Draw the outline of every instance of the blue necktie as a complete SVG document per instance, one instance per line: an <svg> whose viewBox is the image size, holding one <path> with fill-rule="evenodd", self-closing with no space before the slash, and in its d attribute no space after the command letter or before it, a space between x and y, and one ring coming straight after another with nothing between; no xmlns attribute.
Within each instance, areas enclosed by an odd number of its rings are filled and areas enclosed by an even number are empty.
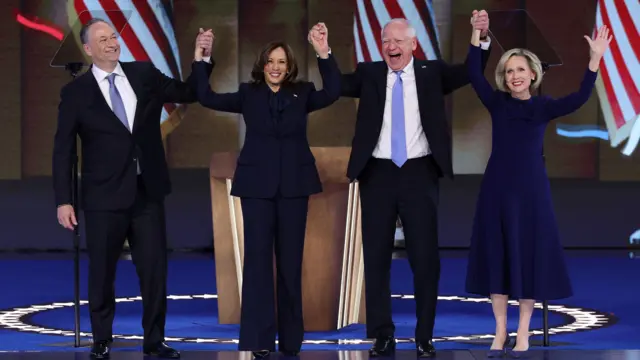
<svg viewBox="0 0 640 360"><path fill-rule="evenodd" d="M112 109L114 113L130 132L131 131L127 117L123 101L118 90L115 85L114 81L117 74L113 73L107 77L109 84L109 92L112 105Z"/></svg>
<svg viewBox="0 0 640 360"><path fill-rule="evenodd" d="M121 96L118 90L115 85L114 81L117 74L113 73L107 77L109 84L109 92L112 105L112 109L114 113L130 132L131 131L127 117L123 101ZM140 167L139 162L136 158L137 174L141 174L141 170Z"/></svg>
<svg viewBox="0 0 640 360"><path fill-rule="evenodd" d="M397 79L392 90L392 117L391 140L391 159L399 168L407 161L407 156L405 126L404 101L403 98L403 86L401 76L402 71L396 71Z"/></svg>

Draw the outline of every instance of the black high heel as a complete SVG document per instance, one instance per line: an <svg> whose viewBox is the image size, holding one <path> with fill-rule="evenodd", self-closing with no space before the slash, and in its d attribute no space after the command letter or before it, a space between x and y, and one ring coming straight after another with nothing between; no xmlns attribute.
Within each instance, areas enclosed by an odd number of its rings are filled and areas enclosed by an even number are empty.
<svg viewBox="0 0 640 360"><path fill-rule="evenodd" d="M510 338L508 334L503 345L503 348L498 350L491 350L487 353L487 357L490 358L499 358L505 356L510 343Z"/></svg>
<svg viewBox="0 0 640 360"><path fill-rule="evenodd" d="M522 358L526 356L528 354L529 350L529 349L521 351L522 350L514 350L517 344L517 342L515 342L513 347L514 348L510 349L508 353L509 357L514 358Z"/></svg>

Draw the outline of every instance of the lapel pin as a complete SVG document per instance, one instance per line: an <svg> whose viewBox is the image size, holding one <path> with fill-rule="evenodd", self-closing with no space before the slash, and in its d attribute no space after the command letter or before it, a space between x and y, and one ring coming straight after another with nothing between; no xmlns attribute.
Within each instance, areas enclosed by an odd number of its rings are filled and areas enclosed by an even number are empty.
<svg viewBox="0 0 640 360"><path fill-rule="evenodd" d="M294 97L298 97L298 95L297 94L293 94Z"/></svg>

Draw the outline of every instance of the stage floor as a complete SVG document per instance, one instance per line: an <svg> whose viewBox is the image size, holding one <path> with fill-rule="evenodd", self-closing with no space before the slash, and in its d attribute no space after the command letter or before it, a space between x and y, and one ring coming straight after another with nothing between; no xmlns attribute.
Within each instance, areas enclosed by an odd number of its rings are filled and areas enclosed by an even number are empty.
<svg viewBox="0 0 640 360"><path fill-rule="evenodd" d="M618 350L604 351L568 350L562 351L541 350L532 351L526 355L526 359L533 360L632 360L640 359L640 350ZM298 358L302 360L363 360L369 358L367 351L328 351L307 351L301 352ZM73 360L90 359L89 354L63 353L0 353L0 360L33 360L45 358L49 360ZM182 359L187 360L252 360L250 353L215 351L188 351L182 353ZM455 350L446 350L437 352L436 360L475 360L486 359L486 351ZM111 354L111 359L118 360L129 360L140 359L142 354L134 352L116 352ZM411 351L397 351L394 357L396 359L417 359L415 352ZM276 358L291 359L278 354L270 355L270 359Z"/></svg>
<svg viewBox="0 0 640 360"><path fill-rule="evenodd" d="M541 348L542 312L537 309L532 320L532 359L640 359L640 287L637 279L640 272L640 258L632 259L627 251L605 252L567 251L567 260L574 288L574 297L550 304L551 345L547 348ZM3 279L0 300L0 353L0 358L19 357L23 359L46 355L49 359L88 358L89 333L89 318L85 301L81 309L82 348L73 347L73 262L70 254L0 254L0 271ZM183 352L183 359L250 359L249 354L237 352L238 325L220 325L217 320L215 270L211 254L173 254L170 258L168 310L166 333L168 342ZM466 252L442 252L442 276L435 333L439 359L481 359L490 345L495 325L488 300L465 294ZM115 338L113 358L140 357L141 309L137 279L132 262L124 258L119 265L116 288L118 300L114 330ZM301 358L334 359L367 358L366 350L372 345L365 339L364 325L355 324L337 331L306 333ZM399 343L397 357L415 357L412 337L415 323L412 278L407 260L400 256L393 261L392 273L393 313ZM510 331L516 331L518 307L513 303L508 313ZM86 259L82 258L82 300L86 299Z"/></svg>

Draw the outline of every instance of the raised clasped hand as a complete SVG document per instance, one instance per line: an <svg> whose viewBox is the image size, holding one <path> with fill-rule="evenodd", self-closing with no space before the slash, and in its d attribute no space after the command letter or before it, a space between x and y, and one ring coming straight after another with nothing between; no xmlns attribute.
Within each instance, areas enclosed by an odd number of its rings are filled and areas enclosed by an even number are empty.
<svg viewBox="0 0 640 360"><path fill-rule="evenodd" d="M474 10L471 17L470 22L474 30L480 30L480 36L483 37L487 35L489 27L489 18L488 13L484 10Z"/></svg>
<svg viewBox="0 0 640 360"><path fill-rule="evenodd" d="M194 57L196 61L200 61L204 57L210 57L215 36L212 29L205 30L201 27L198 34L196 38L195 49Z"/></svg>
<svg viewBox="0 0 640 360"><path fill-rule="evenodd" d="M308 36L308 41L313 47L317 54L322 58L327 58L329 53L328 34L328 29L324 23L320 22L313 26L310 30Z"/></svg>

